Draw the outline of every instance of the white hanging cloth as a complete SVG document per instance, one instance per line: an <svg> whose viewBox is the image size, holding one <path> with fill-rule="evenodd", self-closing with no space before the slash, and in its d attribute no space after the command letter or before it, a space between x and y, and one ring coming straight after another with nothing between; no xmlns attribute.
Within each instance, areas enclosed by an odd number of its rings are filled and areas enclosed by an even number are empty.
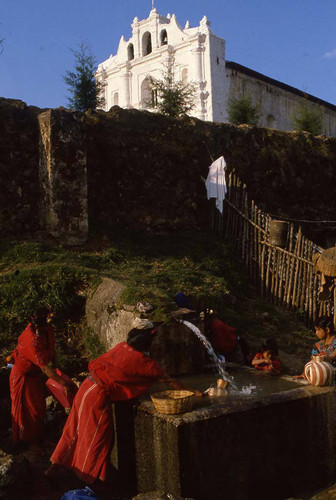
<svg viewBox="0 0 336 500"><path fill-rule="evenodd" d="M227 192L227 189L225 177L225 173L226 163L223 156L214 161L209 168L209 172L207 178L205 182L207 193L207 199L216 198L216 206L221 213L223 212L223 201Z"/></svg>

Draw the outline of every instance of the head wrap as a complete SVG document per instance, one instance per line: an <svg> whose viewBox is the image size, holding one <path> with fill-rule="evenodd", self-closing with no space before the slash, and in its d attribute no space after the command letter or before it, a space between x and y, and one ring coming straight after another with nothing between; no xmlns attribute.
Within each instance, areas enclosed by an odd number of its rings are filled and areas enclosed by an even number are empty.
<svg viewBox="0 0 336 500"><path fill-rule="evenodd" d="M151 343L154 338L156 331L152 322L145 319L135 318L132 324L132 328L128 334L127 343L134 348L139 351L149 351Z"/></svg>
<svg viewBox="0 0 336 500"><path fill-rule="evenodd" d="M147 329L154 328L154 324L150 321L146 319L142 319L137 317L138 318L135 318L132 324L132 328L134 329L143 330Z"/></svg>

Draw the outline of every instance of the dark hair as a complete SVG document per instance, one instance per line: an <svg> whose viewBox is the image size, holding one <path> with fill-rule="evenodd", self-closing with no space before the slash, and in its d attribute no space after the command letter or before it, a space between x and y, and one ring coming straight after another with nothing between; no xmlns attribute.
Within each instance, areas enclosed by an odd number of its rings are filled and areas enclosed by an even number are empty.
<svg viewBox="0 0 336 500"><path fill-rule="evenodd" d="M330 332L334 332L334 327L333 320L331 316L323 315L325 316L321 316L315 321L314 325L316 328L320 328L324 330L326 330L326 328L330 328Z"/></svg>
<svg viewBox="0 0 336 500"><path fill-rule="evenodd" d="M272 355L278 356L278 347L276 339L275 339L271 337L267 337L264 342L260 347L258 351L259 352L261 352L270 351Z"/></svg>
<svg viewBox="0 0 336 500"><path fill-rule="evenodd" d="M48 317L49 316L51 311L48 308L44 307L38 307L34 312L31 317L31 321L36 327L40 328L46 325L47 325L47 321Z"/></svg>
<svg viewBox="0 0 336 500"><path fill-rule="evenodd" d="M150 351L149 350L152 342L155 336L155 333L153 333L153 328L145 329L141 330L137 329L133 329L129 332L127 340L128 345L139 351L144 352Z"/></svg>

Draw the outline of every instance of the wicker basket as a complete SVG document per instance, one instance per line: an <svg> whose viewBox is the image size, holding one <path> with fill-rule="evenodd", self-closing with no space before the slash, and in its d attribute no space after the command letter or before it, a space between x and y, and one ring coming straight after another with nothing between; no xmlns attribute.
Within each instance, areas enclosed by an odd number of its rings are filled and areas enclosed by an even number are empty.
<svg viewBox="0 0 336 500"><path fill-rule="evenodd" d="M334 277L336 277L336 247L333 247L326 250L324 250L318 259L316 264L317 266L318 271L327 276Z"/></svg>
<svg viewBox="0 0 336 500"><path fill-rule="evenodd" d="M186 390L167 390L151 394L151 398L156 409L159 413L170 414L177 414L186 412L191 410L192 406L193 400L195 396L193 392Z"/></svg>

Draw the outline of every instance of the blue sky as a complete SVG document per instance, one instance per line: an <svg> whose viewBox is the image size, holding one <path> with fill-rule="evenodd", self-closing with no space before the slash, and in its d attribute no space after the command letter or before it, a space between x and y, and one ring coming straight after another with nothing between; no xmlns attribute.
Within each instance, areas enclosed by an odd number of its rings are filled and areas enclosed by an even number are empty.
<svg viewBox="0 0 336 500"><path fill-rule="evenodd" d="M192 27L197 25L205 14L211 22L211 29L219 36L226 40L226 59L231 60L332 103L336 105L336 0L155 0L155 6L162 15L175 13L179 22L183 27L188 19ZM89 41L91 45L98 64L116 52L121 34L127 39L131 36L131 23L136 15L140 20L148 17L153 0L41 0L0 0L0 38L5 38L0 61L0 97L20 99L31 105L42 107L66 106L67 90L62 78L66 71L73 68L73 55L70 49L76 49L81 41Z"/></svg>

